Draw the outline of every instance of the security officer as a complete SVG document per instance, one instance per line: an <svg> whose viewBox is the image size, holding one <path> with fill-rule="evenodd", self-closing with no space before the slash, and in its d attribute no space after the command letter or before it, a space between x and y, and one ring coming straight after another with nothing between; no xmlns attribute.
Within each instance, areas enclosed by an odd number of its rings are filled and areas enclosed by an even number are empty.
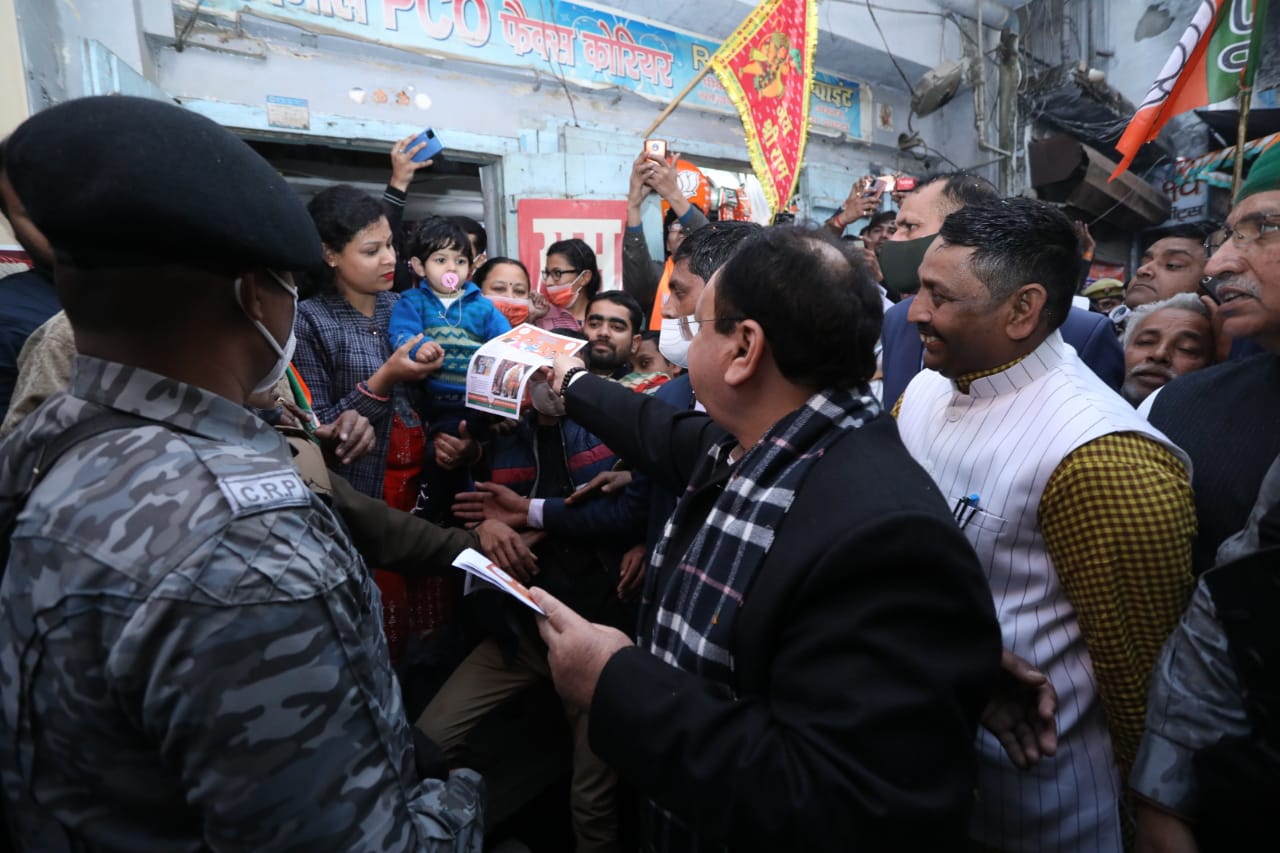
<svg viewBox="0 0 1280 853"><path fill-rule="evenodd" d="M1090 300L1090 310L1106 315L1123 302L1124 296L1124 284L1116 278L1100 278L1082 290L1080 294Z"/></svg>
<svg viewBox="0 0 1280 853"><path fill-rule="evenodd" d="M320 243L303 205L270 166L224 128L173 105L123 96L71 101L34 115L8 141L16 190L55 249L60 296L75 333L78 353L69 394L54 395L0 446L0 495L26 501L12 534L0 599L0 765L9 826L21 850L481 850L481 784L476 773L458 769L446 779L421 779L379 621L377 594L366 569L337 520L294 470L285 441L242 407L253 390L271 388L289 362L296 297L289 273L318 261ZM72 445L44 472L40 456L53 442L106 411L133 422Z"/></svg>

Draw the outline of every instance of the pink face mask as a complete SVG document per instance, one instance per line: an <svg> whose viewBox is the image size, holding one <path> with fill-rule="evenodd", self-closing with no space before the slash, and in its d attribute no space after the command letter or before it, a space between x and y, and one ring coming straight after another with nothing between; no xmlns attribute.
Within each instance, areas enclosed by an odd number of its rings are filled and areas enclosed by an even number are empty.
<svg viewBox="0 0 1280 853"><path fill-rule="evenodd" d="M441 277L440 285L448 292L455 292L458 288L460 284L459 276L455 273L450 271L444 273Z"/></svg>

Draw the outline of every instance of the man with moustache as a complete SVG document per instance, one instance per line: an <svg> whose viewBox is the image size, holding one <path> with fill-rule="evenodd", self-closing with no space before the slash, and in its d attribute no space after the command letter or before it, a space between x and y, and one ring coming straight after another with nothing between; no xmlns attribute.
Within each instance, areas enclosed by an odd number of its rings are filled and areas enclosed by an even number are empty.
<svg viewBox="0 0 1280 853"><path fill-rule="evenodd" d="M634 297L621 290L600 291L588 304L582 330L588 341L583 354L592 373L609 378L618 378L630 371L629 361L640 342L643 314L640 305Z"/></svg>
<svg viewBox="0 0 1280 853"><path fill-rule="evenodd" d="M1242 360L1225 362L1173 381L1143 403L1151 423L1178 444L1191 458L1199 533L1195 548L1195 569L1198 574L1212 567L1219 544L1244 527L1267 470L1280 452L1280 234L1280 146L1273 145L1260 155L1240 189L1225 228L1206 241L1212 251L1203 273L1215 278L1222 332L1236 340L1246 339L1265 351Z"/></svg>
<svg viewBox="0 0 1280 853"><path fill-rule="evenodd" d="M1167 299L1142 305L1130 313L1123 337L1126 377L1120 393L1133 405L1138 406L1152 393L1177 377L1204 368L1215 361L1214 333L1210 311L1200 298L1190 293L1181 293Z"/></svg>
<svg viewBox="0 0 1280 853"><path fill-rule="evenodd" d="M963 172L934 176L904 197L898 214L897 229L881 247L879 261L886 289L900 294L914 293L918 287L918 269L947 215L968 205L998 199L994 185L979 176ZM882 399L891 407L922 366L922 343L916 328L908 319L912 298L908 297L885 313L882 331L883 353L882 364L883 382ZM1065 341L1076 349L1082 360L1112 388L1119 389L1123 380L1123 352L1106 317L1082 309L1072 308L1060 330Z"/></svg>
<svg viewBox="0 0 1280 853"><path fill-rule="evenodd" d="M1071 221L1047 203L1007 198L950 213L920 268L921 289L909 311L925 343L925 365L902 397L898 422L904 445L937 482L984 567L1000 620L1007 656L1022 659L1048 678L1058 695L1056 754L1029 767L987 730L979 738L979 783L971 837L990 850L1121 851L1121 785L1142 734L1146 684L1155 657L1185 606L1191 583L1190 548L1195 529L1186 461L1175 446L1150 427L1085 365L1057 332L1069 310L1078 275L1079 244ZM1081 526L1081 519L1105 517L1105 522Z"/></svg>

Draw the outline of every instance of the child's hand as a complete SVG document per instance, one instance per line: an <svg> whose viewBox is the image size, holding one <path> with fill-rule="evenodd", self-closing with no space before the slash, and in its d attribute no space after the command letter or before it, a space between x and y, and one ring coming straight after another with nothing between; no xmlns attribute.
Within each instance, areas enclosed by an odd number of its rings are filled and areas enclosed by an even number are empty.
<svg viewBox="0 0 1280 853"><path fill-rule="evenodd" d="M423 363L409 357L409 352L426 336L418 334L398 347L392 354L367 382L368 387L374 394L389 395L395 384L406 381L419 381L424 379L441 366L443 362L443 353L441 349L435 363ZM423 350L432 345L439 351L438 344L429 342L423 345Z"/></svg>
<svg viewBox="0 0 1280 853"><path fill-rule="evenodd" d="M428 365L443 361L444 352L441 346L433 340L425 343L420 347L415 355L414 360L420 364Z"/></svg>

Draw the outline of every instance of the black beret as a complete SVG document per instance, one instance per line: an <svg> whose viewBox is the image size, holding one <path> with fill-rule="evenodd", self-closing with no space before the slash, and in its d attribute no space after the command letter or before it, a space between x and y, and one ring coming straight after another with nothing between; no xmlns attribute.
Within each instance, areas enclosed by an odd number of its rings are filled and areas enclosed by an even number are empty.
<svg viewBox="0 0 1280 853"><path fill-rule="evenodd" d="M71 100L31 116L15 130L7 142L5 173L33 222L49 240L59 258L78 267L173 264L234 272L258 266L287 271L312 267L322 259L321 244L313 222L300 198L266 161L235 135L208 119L168 102L125 96L104 96Z"/></svg>

